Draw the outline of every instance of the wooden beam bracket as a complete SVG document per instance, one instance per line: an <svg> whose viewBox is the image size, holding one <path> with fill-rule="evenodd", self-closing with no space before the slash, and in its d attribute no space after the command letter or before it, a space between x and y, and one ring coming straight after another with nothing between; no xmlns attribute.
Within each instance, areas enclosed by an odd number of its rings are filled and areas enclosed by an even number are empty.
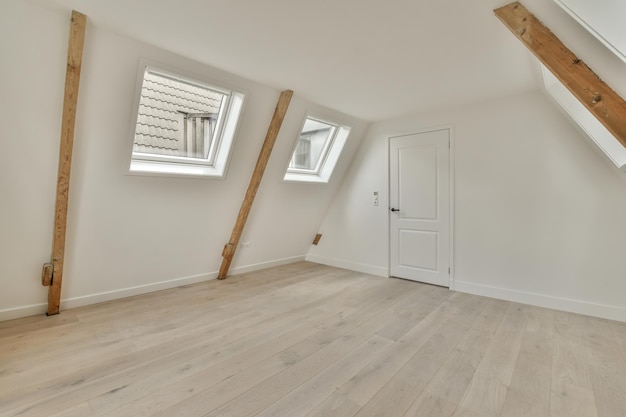
<svg viewBox="0 0 626 417"><path fill-rule="evenodd" d="M234 245L231 243L229 243L224 246L222 254L222 257L226 257L231 256L234 252Z"/></svg>
<svg viewBox="0 0 626 417"><path fill-rule="evenodd" d="M48 286L48 287L52 285L53 277L53 264L51 263L46 263L43 265L42 274L42 286Z"/></svg>

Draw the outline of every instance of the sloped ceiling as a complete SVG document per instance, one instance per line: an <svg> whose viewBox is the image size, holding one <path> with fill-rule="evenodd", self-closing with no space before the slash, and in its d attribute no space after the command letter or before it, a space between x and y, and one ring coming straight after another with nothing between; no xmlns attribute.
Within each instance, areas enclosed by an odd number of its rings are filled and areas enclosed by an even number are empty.
<svg viewBox="0 0 626 417"><path fill-rule="evenodd" d="M539 88L540 84L530 56L493 15L492 9L507 3L501 0L306 0L27 0L32 3L63 12L75 9L88 15L91 22L230 72L280 89L291 88L304 98L366 120L377 121L436 107L485 100Z"/></svg>

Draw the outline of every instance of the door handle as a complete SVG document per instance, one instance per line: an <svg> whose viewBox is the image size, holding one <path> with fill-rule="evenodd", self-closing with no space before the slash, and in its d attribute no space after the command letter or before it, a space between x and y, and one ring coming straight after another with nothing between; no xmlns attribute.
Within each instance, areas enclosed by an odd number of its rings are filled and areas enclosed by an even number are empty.
<svg viewBox="0 0 626 417"><path fill-rule="evenodd" d="M400 210L395 208L391 208L389 209L393 212L399 212Z"/></svg>

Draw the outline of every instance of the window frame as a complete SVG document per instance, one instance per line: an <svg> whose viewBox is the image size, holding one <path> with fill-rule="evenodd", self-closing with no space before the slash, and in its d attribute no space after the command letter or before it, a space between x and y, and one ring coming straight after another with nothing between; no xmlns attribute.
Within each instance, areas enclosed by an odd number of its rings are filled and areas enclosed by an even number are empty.
<svg viewBox="0 0 626 417"><path fill-rule="evenodd" d="M289 162L289 166L287 172L296 174L319 175L321 170L325 163L330 150L341 127L338 124L329 122L316 117L306 116L296 141L296 144L292 153L292 156ZM300 139L303 135L303 130L308 120L310 120L330 126L332 130L326 139L322 148L321 152L314 169L294 168L291 167L291 162L296 155L296 152Z"/></svg>
<svg viewBox="0 0 626 417"><path fill-rule="evenodd" d="M247 94L240 89L233 89L223 85L219 86L213 81L180 68L174 68L168 65L141 59L138 71L131 126L129 175L182 176L216 178L225 178L228 166L239 126L243 115ZM134 151L135 138L145 74L148 72L219 93L224 95L218 114L214 135L209 151L209 159L144 153Z"/></svg>
<svg viewBox="0 0 626 417"><path fill-rule="evenodd" d="M312 113L307 113L304 118L297 135L287 165L283 180L289 182L328 183L332 174L350 134L352 127L346 124L329 117ZM333 130L325 142L319 159L314 169L291 168L291 162L295 156L299 141L303 134L303 130L308 120L311 120L331 126Z"/></svg>

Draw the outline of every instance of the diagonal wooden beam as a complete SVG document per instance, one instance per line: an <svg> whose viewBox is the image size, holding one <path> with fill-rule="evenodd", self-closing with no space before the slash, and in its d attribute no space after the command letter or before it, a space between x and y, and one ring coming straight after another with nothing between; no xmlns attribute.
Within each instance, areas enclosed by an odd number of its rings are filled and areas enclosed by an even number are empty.
<svg viewBox="0 0 626 417"><path fill-rule="evenodd" d="M87 16L76 11L72 11L66 73L65 91L62 120L55 213L52 259L52 267L48 264L44 265L43 284L50 284L48 296L48 315L54 315L59 313L64 261L68 202L71 165L78 95Z"/></svg>
<svg viewBox="0 0 626 417"><path fill-rule="evenodd" d="M222 253L223 258L217 279L226 279L229 269L245 225L269 159L275 142L279 132L293 94L293 90L286 90L281 93L254 170L234 227L229 242L225 246Z"/></svg>
<svg viewBox="0 0 626 417"><path fill-rule="evenodd" d="M626 102L612 89L597 76L590 68L571 51L543 24L519 2L514 2L494 10L495 14L513 33L555 76L615 137L626 148Z"/></svg>

